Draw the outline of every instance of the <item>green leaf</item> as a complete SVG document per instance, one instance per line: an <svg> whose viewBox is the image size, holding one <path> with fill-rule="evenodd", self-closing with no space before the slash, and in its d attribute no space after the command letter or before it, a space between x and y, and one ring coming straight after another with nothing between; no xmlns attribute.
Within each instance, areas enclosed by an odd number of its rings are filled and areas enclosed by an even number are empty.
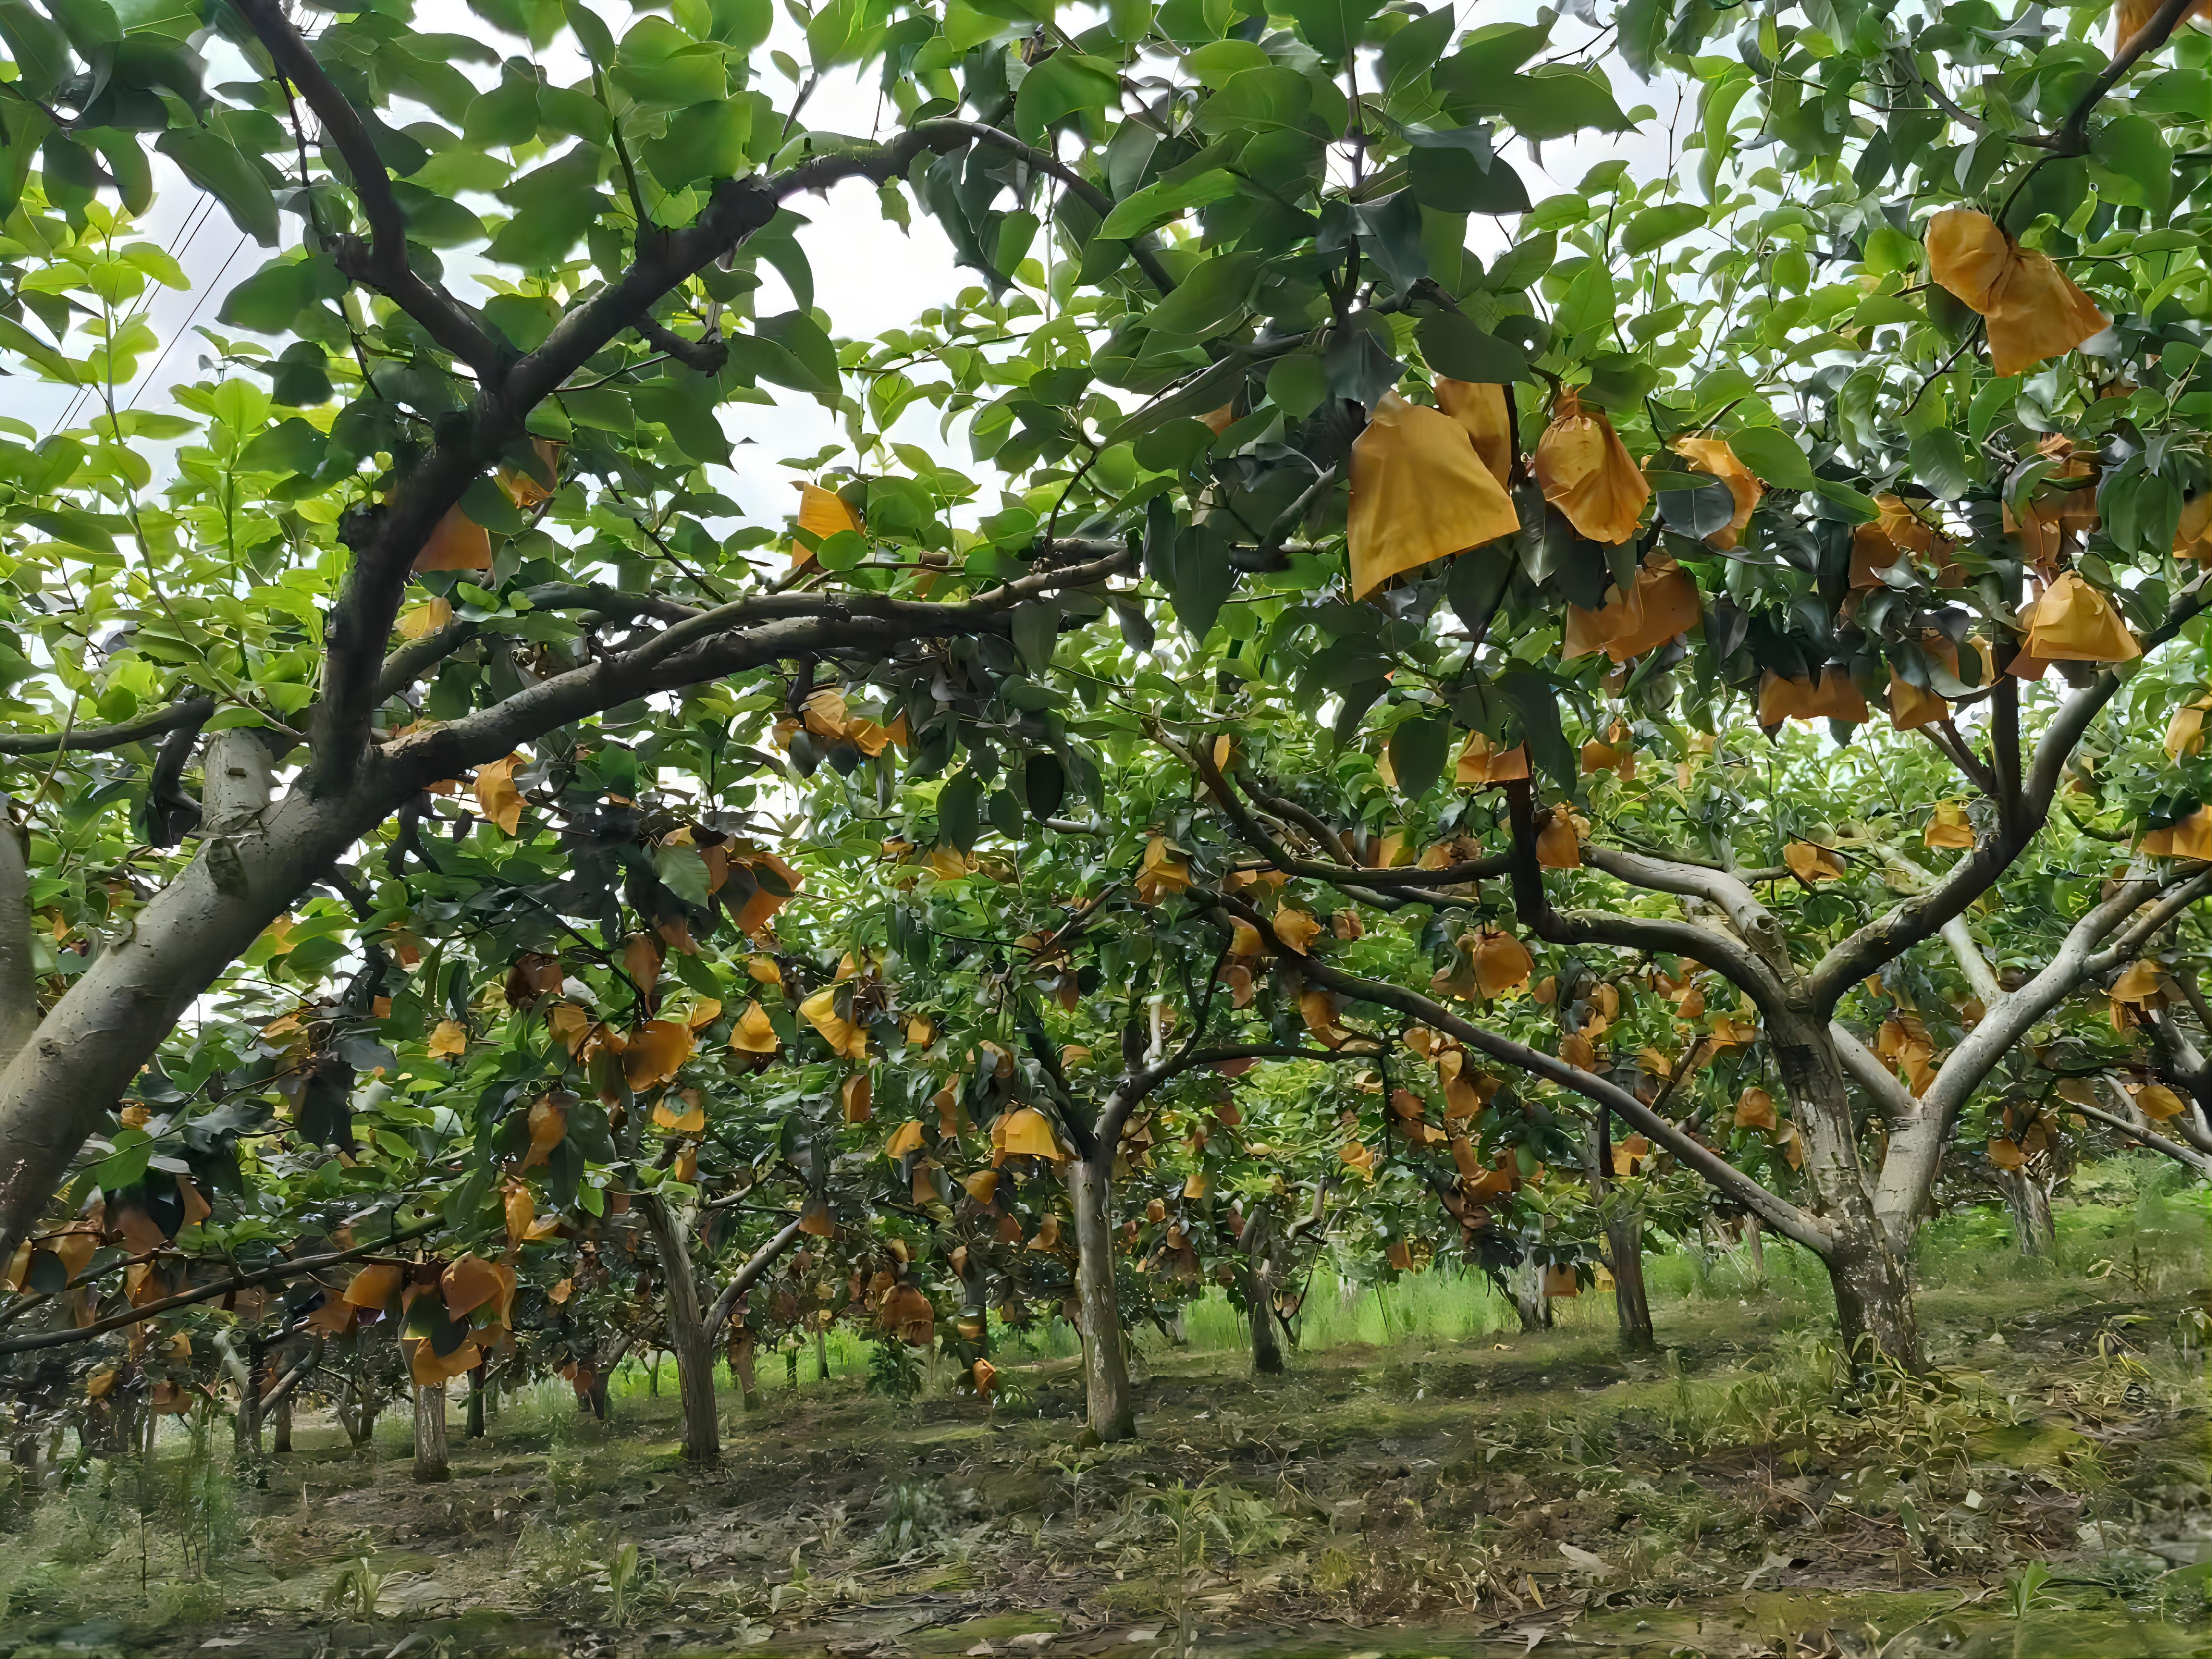
<svg viewBox="0 0 2212 1659"><path fill-rule="evenodd" d="M1327 394L1327 374L1320 356L1310 352L1302 352L1277 360L1267 374L1266 386L1268 398L1293 419L1302 419L1320 406Z"/></svg>
<svg viewBox="0 0 2212 1659"><path fill-rule="evenodd" d="M939 841L966 853L973 848L980 826L981 783L972 771L964 769L945 783L937 799Z"/></svg>
<svg viewBox="0 0 2212 1659"><path fill-rule="evenodd" d="M1923 432L1911 441L1910 459L1913 477L1946 501L1960 500L1978 479L1980 469L1956 432L1945 426Z"/></svg>
<svg viewBox="0 0 2212 1659"><path fill-rule="evenodd" d="M1547 678L1529 667L1516 665L1499 677L1498 688L1521 722L1535 765L1570 793L1577 787L1579 775L1578 755L1565 736L1560 720L1558 689Z"/></svg>
<svg viewBox="0 0 2212 1659"><path fill-rule="evenodd" d="M696 180L733 178L748 170L747 145L750 137L753 107L749 100L720 100L679 111L670 118L665 137L647 141L641 148L647 166L665 187L676 191Z"/></svg>
<svg viewBox="0 0 2212 1659"><path fill-rule="evenodd" d="M156 148L171 158L193 183L216 197L240 230L264 246L274 246L278 241L278 211L270 185L258 166L225 138L205 128L167 131L156 143Z"/></svg>
<svg viewBox="0 0 2212 1659"><path fill-rule="evenodd" d="M730 441L716 415L714 384L695 374L649 382L635 386L630 398L638 415L665 427L678 448L692 461L727 465L731 458Z"/></svg>
<svg viewBox="0 0 2212 1659"><path fill-rule="evenodd" d="M1212 137L1261 134L1304 127L1313 106L1313 88L1306 78L1287 69L1272 65L1243 70L1200 107L1197 118L1200 129Z"/></svg>
<svg viewBox="0 0 2212 1659"><path fill-rule="evenodd" d="M1032 68L1022 82L1015 100L1015 129L1018 135L1031 143L1041 138L1048 127L1081 112L1103 109L1120 98L1119 67L1104 60L1064 49Z"/></svg>
<svg viewBox="0 0 2212 1659"><path fill-rule="evenodd" d="M1609 331L1615 316L1616 292L1613 275L1601 260L1591 259L1571 279L1556 316L1555 326L1562 340L1571 339L1594 331Z"/></svg>
<svg viewBox="0 0 2212 1659"><path fill-rule="evenodd" d="M257 435L241 452L238 463L241 470L283 475L312 473L320 465L329 443L326 435L306 420L294 416Z"/></svg>
<svg viewBox="0 0 2212 1659"><path fill-rule="evenodd" d="M1049 671L1058 637L1061 610L1056 599L1026 602L1014 607L1010 617L1010 625L1016 648L1031 674L1041 678Z"/></svg>
<svg viewBox="0 0 2212 1659"><path fill-rule="evenodd" d="M1219 330L1240 314L1267 257L1255 251L1214 254L1194 266L1171 294L1157 304L1145 319L1154 335L1178 340L1201 338Z"/></svg>
<svg viewBox="0 0 2212 1659"><path fill-rule="evenodd" d="M1451 721L1441 713L1431 713L1404 720L1391 730L1387 751L1401 793L1410 801L1424 797L1442 775L1449 749Z"/></svg>
<svg viewBox="0 0 2212 1659"><path fill-rule="evenodd" d="M1414 195L1423 206L1446 212L1499 215L1528 211L1531 204L1522 179L1502 157L1491 157L1486 166L1465 149L1454 147L1423 146L1413 149L1408 161L1408 182Z"/></svg>
<svg viewBox="0 0 2212 1659"><path fill-rule="evenodd" d="M661 882L686 903L705 909L709 904L708 872L703 857L697 847L665 844L653 848L653 858L655 872Z"/></svg>
<svg viewBox="0 0 2212 1659"><path fill-rule="evenodd" d="M0 40L4 40L17 68L20 84L38 99L48 99L72 71L68 42L60 28L25 0L0 0Z"/></svg>
<svg viewBox="0 0 2212 1659"><path fill-rule="evenodd" d="M496 194L514 210L514 216L495 236L485 256L495 262L535 269L562 259L610 202L597 188L605 152L580 143L558 158L514 180Z"/></svg>
<svg viewBox="0 0 2212 1659"><path fill-rule="evenodd" d="M1415 331L1423 354L1433 369L1456 380L1501 384L1532 378L1526 356L1519 349L1485 331L1462 313L1439 311L1420 319Z"/></svg>
<svg viewBox="0 0 2212 1659"><path fill-rule="evenodd" d="M497 86L477 97L465 111L462 134L468 144L482 147L509 147L535 140L541 124L538 82L508 70Z"/></svg>
<svg viewBox="0 0 2212 1659"><path fill-rule="evenodd" d="M834 397L841 382L836 349L820 326L807 313L796 310L757 319L755 327L759 337L779 346L801 367L811 383L793 387Z"/></svg>
<svg viewBox="0 0 2212 1659"><path fill-rule="evenodd" d="M1144 187L1116 204L1094 234L1107 240L1127 240L1182 216L1190 210L1236 194L1240 185L1236 177L1226 170L1215 168L1176 183L1163 181Z"/></svg>
<svg viewBox="0 0 2212 1659"><path fill-rule="evenodd" d="M1066 799L1067 772L1058 757L1047 750L1027 756L1022 769L1024 795L1030 814L1041 822L1058 813Z"/></svg>
<svg viewBox="0 0 2212 1659"><path fill-rule="evenodd" d="M1349 56L1378 9L1373 0L1286 0L1286 9L1297 25L1300 36L1326 59L1340 62Z"/></svg>
<svg viewBox="0 0 2212 1659"><path fill-rule="evenodd" d="M1267 67L1272 63L1266 51L1255 43L1238 38L1210 42L1194 49L1185 57L1185 67L1203 86L1218 90L1243 70Z"/></svg>
<svg viewBox="0 0 2212 1659"><path fill-rule="evenodd" d="M1636 213L1629 221L1621 235L1622 251L1631 256L1649 251L1706 225L1708 216L1706 210L1689 203L1675 203L1652 207Z"/></svg>
<svg viewBox="0 0 2212 1659"><path fill-rule="evenodd" d="M1442 4L1425 16L1413 21L1393 34L1382 47L1381 57L1386 94L1396 93L1416 80L1436 63L1449 41L1455 21L1455 8Z"/></svg>
<svg viewBox="0 0 2212 1659"><path fill-rule="evenodd" d="M1814 477L1806 454L1792 437L1778 427L1747 427L1729 435L1728 441L1741 461L1759 478L1771 486L1803 491L1814 488Z"/></svg>
<svg viewBox="0 0 2212 1659"><path fill-rule="evenodd" d="M2097 132L2091 144L2092 159L2122 187L2112 192L2117 199L2139 205L2153 215L2165 214L2171 200L2174 178L2174 156L2155 122L2143 115L2128 112L2108 123Z"/></svg>
<svg viewBox="0 0 2212 1659"><path fill-rule="evenodd" d="M1508 121L1524 137L1544 142L1589 129L1608 133L1631 131L1631 125L1601 79L1591 73L1557 65L1527 75L1510 75L1468 88L1451 106L1455 113L1494 115Z"/></svg>

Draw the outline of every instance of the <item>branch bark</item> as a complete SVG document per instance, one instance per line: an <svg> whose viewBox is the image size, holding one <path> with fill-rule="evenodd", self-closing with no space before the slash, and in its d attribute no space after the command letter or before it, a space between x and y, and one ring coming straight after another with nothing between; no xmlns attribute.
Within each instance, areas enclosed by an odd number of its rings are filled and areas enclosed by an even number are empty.
<svg viewBox="0 0 2212 1659"><path fill-rule="evenodd" d="M395 1244L427 1234L444 1224L441 1220L429 1220L393 1232L369 1244L288 1262L234 1276L100 1320L88 1326L40 1333L0 1341L0 1355L67 1346L246 1289L300 1277L391 1249Z"/></svg>
<svg viewBox="0 0 2212 1659"><path fill-rule="evenodd" d="M43 756L60 752L94 752L111 750L188 727L197 729L212 717L216 706L214 699L202 696L186 699L131 720L99 727L79 728L65 732L0 735L0 757Z"/></svg>
<svg viewBox="0 0 2212 1659"><path fill-rule="evenodd" d="M0 817L0 1068L13 1060L37 1030L40 1017L33 963L27 865L23 835L13 823Z"/></svg>
<svg viewBox="0 0 2212 1659"><path fill-rule="evenodd" d="M1720 1192L1757 1213L1785 1235L1825 1258L1832 1246L1829 1233L1818 1219L1771 1192L1614 1083L1476 1024L1430 998L1389 983L1343 971L1310 954L1298 961L1300 973L1327 988L1402 1012L1504 1064L1571 1091L1613 1112L1668 1151ZM1260 931L1263 939L1282 950L1265 917L1233 897L1224 896L1212 901Z"/></svg>

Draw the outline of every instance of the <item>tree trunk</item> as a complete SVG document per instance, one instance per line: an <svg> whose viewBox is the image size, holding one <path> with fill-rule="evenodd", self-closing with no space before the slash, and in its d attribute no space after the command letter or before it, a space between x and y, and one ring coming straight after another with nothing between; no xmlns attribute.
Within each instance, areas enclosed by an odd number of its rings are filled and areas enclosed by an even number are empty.
<svg viewBox="0 0 2212 1659"><path fill-rule="evenodd" d="M686 1458L696 1464L719 1462L720 1454L717 1406L714 1386L714 1348L683 1226L658 1193L645 1193L637 1200L653 1233L667 1285L666 1322L678 1374Z"/></svg>
<svg viewBox="0 0 2212 1659"><path fill-rule="evenodd" d="M1514 1273L1513 1298L1523 1333L1531 1333L1551 1329L1553 1322L1551 1300L1543 1294L1543 1271L1532 1255L1524 1259Z"/></svg>
<svg viewBox="0 0 2212 1659"><path fill-rule="evenodd" d="M1826 1263L1836 1300L1840 1338L1856 1368L1878 1357L1886 1358L1909 1370L1917 1370L1922 1363L1912 1291L1907 1271L1877 1239L1839 1241Z"/></svg>
<svg viewBox="0 0 2212 1659"><path fill-rule="evenodd" d="M1245 1228L1246 1270L1243 1286L1255 1373L1278 1376L1285 1373L1285 1364L1273 1304L1273 1288L1278 1276L1272 1230L1263 1211L1252 1216Z"/></svg>
<svg viewBox="0 0 2212 1659"><path fill-rule="evenodd" d="M1098 1160L1075 1158L1067 1166L1079 1261L1077 1273L1088 1423L1101 1442L1115 1442L1135 1436L1135 1412L1115 1290L1109 1194L1110 1148Z"/></svg>
<svg viewBox="0 0 2212 1659"><path fill-rule="evenodd" d="M1650 1352L1656 1346L1644 1281L1641 1212L1619 1200L1607 1208L1608 1188L1613 1171L1610 1112L1601 1109L1592 1127L1589 1186L1592 1198L1603 1214L1608 1267L1613 1278L1617 1317L1623 1349L1632 1352Z"/></svg>
<svg viewBox="0 0 2212 1659"><path fill-rule="evenodd" d="M135 919L126 934L95 956L0 1076L0 1261L38 1224L82 1144L173 1027L223 969L394 804L380 793L390 786L368 777L353 797L317 799L303 783L272 808L234 811L227 796L225 819L210 811L201 852ZM218 734L256 744L250 732Z"/></svg>
<svg viewBox="0 0 2212 1659"><path fill-rule="evenodd" d="M2023 1255L2048 1258L2056 1253L2055 1222L2051 1207L2051 1184L2047 1177L2024 1170L2000 1172L2000 1182L2013 1223L2017 1247Z"/></svg>
<svg viewBox="0 0 2212 1659"><path fill-rule="evenodd" d="M762 1404L757 1380L755 1346L750 1328L741 1326L728 1344L727 1355L732 1375L738 1386L744 1408L749 1412L759 1409Z"/></svg>
<svg viewBox="0 0 2212 1659"><path fill-rule="evenodd" d="M817 1382L826 1383L830 1375L830 1363L826 1343L826 1331L817 1320L815 1328L814 1338L817 1371Z"/></svg>
<svg viewBox="0 0 2212 1659"><path fill-rule="evenodd" d="M1628 1351L1647 1352L1656 1349L1656 1337L1644 1280L1642 1218L1639 1210L1622 1205L1607 1221L1605 1227L1621 1344Z"/></svg>
<svg viewBox="0 0 2212 1659"><path fill-rule="evenodd" d="M292 1453L293 1407L292 1393L289 1390L278 1400L274 1409L272 1449L275 1455L285 1455Z"/></svg>
<svg viewBox="0 0 2212 1659"><path fill-rule="evenodd" d="M1765 1258L1762 1224L1757 1212L1747 1212L1746 1224L1746 1236L1750 1261L1754 1276L1762 1287L1766 1282L1766 1270Z"/></svg>
<svg viewBox="0 0 2212 1659"><path fill-rule="evenodd" d="M482 1361L470 1371L471 1384L467 1401L465 1436L472 1439L483 1437L486 1431L486 1396L489 1368L487 1363Z"/></svg>
<svg viewBox="0 0 2212 1659"><path fill-rule="evenodd" d="M1909 1265L1893 1251L1876 1214L1871 1187L1859 1154L1857 1130L1842 1061L1825 1029L1773 1033L1774 1053L1803 1148L1803 1169L1832 1241L1826 1262L1835 1294L1840 1337L1855 1367L1881 1356L1914 1372L1923 1367Z"/></svg>
<svg viewBox="0 0 2212 1659"><path fill-rule="evenodd" d="M441 1383L413 1387L415 1447L413 1478L421 1482L440 1482L451 1479L447 1428L447 1385Z"/></svg>
<svg viewBox="0 0 2212 1659"><path fill-rule="evenodd" d="M265 1386L266 1351L264 1343L257 1337L249 1339L235 1425L238 1460L241 1467L251 1468L259 1462L262 1449L262 1406Z"/></svg>

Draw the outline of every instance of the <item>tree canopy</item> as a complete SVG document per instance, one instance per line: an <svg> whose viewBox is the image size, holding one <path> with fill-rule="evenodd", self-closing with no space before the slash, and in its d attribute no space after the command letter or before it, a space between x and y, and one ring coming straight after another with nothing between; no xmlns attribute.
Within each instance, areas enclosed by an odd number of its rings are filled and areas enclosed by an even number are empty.
<svg viewBox="0 0 2212 1659"><path fill-rule="evenodd" d="M268 1291L272 1333L398 1331L423 1388L508 1350L587 1377L644 1341L686 1366L847 1314L955 1356L988 1393L989 1319L1078 1318L1099 1434L1131 1431L1121 1328L1218 1283L1271 1342L1297 1318L1296 1262L1324 1231L1362 1239L1383 1273L1459 1251L1508 1285L1626 1278L1642 1229L1748 1213L1826 1264L1845 1339L1914 1365L1913 1237L1962 1182L2024 1190L2081 1137L2124 1135L2203 1172L2212 1157L2212 1025L2190 965L2212 872L2204 203L2212 49L2185 12L1633 3L1502 24L1421 6L895 4L686 0L620 21L580 0L471 0L466 33L420 33L408 5L295 17L269 0L178 7L1 6L0 360L67 400L48 428L0 417L1 721L15 833L0 837L0 1249L43 1351L191 1297ZM874 338L851 337L814 300L824 220L862 210L945 241L974 286ZM152 409L151 292L188 277L143 227L177 193L227 216L264 261L221 292L200 373ZM739 506L729 417L812 400L842 441L787 459L790 514ZM1564 144L1633 136L1664 164L1607 159L1540 200L1530 185ZM815 89L853 76L882 92L873 137L811 128Z"/></svg>

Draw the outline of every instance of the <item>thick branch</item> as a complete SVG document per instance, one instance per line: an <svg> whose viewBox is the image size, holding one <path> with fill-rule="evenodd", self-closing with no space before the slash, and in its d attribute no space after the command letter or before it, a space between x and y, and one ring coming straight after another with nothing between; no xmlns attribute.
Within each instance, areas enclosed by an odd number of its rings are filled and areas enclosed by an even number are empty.
<svg viewBox="0 0 2212 1659"><path fill-rule="evenodd" d="M236 8L266 49L279 72L301 91L343 160L371 229L366 249L350 236L338 238L333 252L341 269L380 289L427 331L437 344L471 367L483 385L492 385L501 373L506 354L453 297L424 281L409 264L405 219L392 189L386 166L359 112L336 86L283 11L278 0L236 0Z"/></svg>
<svg viewBox="0 0 2212 1659"><path fill-rule="evenodd" d="M2045 823L2067 762L2087 727L2122 684L2120 675L2108 669L2063 701L2037 743L2016 812L1960 858L1947 874L1926 891L1906 898L1881 917L1854 931L1830 950L1808 979L1812 1010L1826 1018L1849 987L1936 933L1992 886ZM2164 622L2142 641L2146 655L2172 637L2212 600L2206 577L2199 576L2176 600Z"/></svg>
<svg viewBox="0 0 2212 1659"><path fill-rule="evenodd" d="M2093 81L2053 137L2057 152L2066 155L2085 155L2088 148L2087 125L2092 112L2141 58L2163 45L2194 9L2194 0L2164 0L2143 27L2126 40L2106 70Z"/></svg>
<svg viewBox="0 0 2212 1659"><path fill-rule="evenodd" d="M794 1218L784 1226L748 1259L720 1291L708 1313L705 1328L710 1337L718 1334L727 1322L737 1303L801 1235L801 1222Z"/></svg>
<svg viewBox="0 0 2212 1659"><path fill-rule="evenodd" d="M2045 968L2017 989L1999 998L1942 1065L1922 1100L1915 1134L1893 1139L1881 1171L1876 1199L1877 1213L1893 1236L1911 1224L1934 1179L1942 1145L1963 1106L2003 1056L2057 1003L2090 976L2105 972L2132 951L2131 945L2212 889L2212 867L2198 866L2197 872L2159 895L2160 883L2151 878L2133 878L2075 923ZM2159 896L2143 917L2113 942L2099 948L2155 894Z"/></svg>
<svg viewBox="0 0 2212 1659"><path fill-rule="evenodd" d="M385 659L380 675L376 697L380 704L398 695L478 634L477 624L464 620L457 620L398 647Z"/></svg>
<svg viewBox="0 0 2212 1659"><path fill-rule="evenodd" d="M0 1071L34 1035L40 1018L32 951L28 874L22 836L15 826L0 816Z"/></svg>
<svg viewBox="0 0 2212 1659"><path fill-rule="evenodd" d="M1830 1036L1846 1072L1859 1086L1879 1104L1893 1123L1909 1122L1920 1114L1920 1103L1895 1074L1871 1049L1839 1022L1830 1021Z"/></svg>
<svg viewBox="0 0 2212 1659"><path fill-rule="evenodd" d="M1310 954L1298 960L1303 976L1339 993L1396 1009L1514 1068L1570 1090L1612 1111L1669 1152L1720 1192L1757 1213L1785 1235L1825 1257L1833 1246L1826 1230L1817 1219L1765 1188L1624 1089L1608 1080L1468 1021L1432 999L1391 984L1344 972ZM1280 949L1266 919L1235 898L1224 896L1216 901Z"/></svg>
<svg viewBox="0 0 2212 1659"><path fill-rule="evenodd" d="M1552 907L1536 858L1533 791L1526 780L1505 784L1512 840L1512 882L1516 913L1524 926L1548 942L1568 945L1598 944L1638 951L1657 951L1688 957L1717 970L1751 997L1765 1013L1774 1016L1786 1000L1789 989L1765 960L1738 939L1715 928L1688 921L1635 917L1592 910L1557 911Z"/></svg>
<svg viewBox="0 0 2212 1659"><path fill-rule="evenodd" d="M188 727L195 730L212 717L216 706L213 698L194 697L124 722L97 727L78 728L66 732L0 735L0 757L40 756L61 752L88 752L111 750Z"/></svg>
<svg viewBox="0 0 2212 1659"><path fill-rule="evenodd" d="M2212 1157L2178 1144L2142 1123L2132 1122L2117 1115L2077 1101L2067 1101L2068 1109L2116 1130L2183 1165L2201 1178L2212 1178Z"/></svg>
<svg viewBox="0 0 2212 1659"><path fill-rule="evenodd" d="M727 363L729 349L726 342L715 337L692 342L648 317L641 319L635 325L636 332L656 349L702 374L717 374Z"/></svg>
<svg viewBox="0 0 2212 1659"><path fill-rule="evenodd" d="M1131 556L1124 548L1106 562L1027 575L963 604L929 604L860 593L766 595L693 617L629 651L547 679L470 717L398 740L384 751L385 760L408 791L507 753L551 730L656 690L673 690L800 655L854 652L884 659L920 641L979 633L1011 634L1010 612L1020 600L1057 587L1088 586L1124 568ZM681 629L686 636L672 649L663 644Z"/></svg>
<svg viewBox="0 0 2212 1659"><path fill-rule="evenodd" d="M1588 866L1631 885L1701 899L1725 915L1740 937L1778 976L1785 978L1793 972L1784 937L1778 922L1738 875L1699 866L1680 864L1638 853L1583 843L1581 854Z"/></svg>

